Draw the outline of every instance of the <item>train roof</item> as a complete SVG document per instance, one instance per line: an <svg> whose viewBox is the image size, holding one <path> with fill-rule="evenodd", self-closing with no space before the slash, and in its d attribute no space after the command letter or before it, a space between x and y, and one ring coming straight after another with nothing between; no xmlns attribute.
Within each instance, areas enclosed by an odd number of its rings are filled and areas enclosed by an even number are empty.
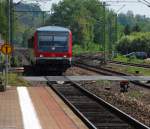
<svg viewBox="0 0 150 129"><path fill-rule="evenodd" d="M56 31L61 32L59 31L64 32L69 32L71 31L67 28L56 26L45 26L43 27L37 28L37 31L51 31L58 32Z"/></svg>

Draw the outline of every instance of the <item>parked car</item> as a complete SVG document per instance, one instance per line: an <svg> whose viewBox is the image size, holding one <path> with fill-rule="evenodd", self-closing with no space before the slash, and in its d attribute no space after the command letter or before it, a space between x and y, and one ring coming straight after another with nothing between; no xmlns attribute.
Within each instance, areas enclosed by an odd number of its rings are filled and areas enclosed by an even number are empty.
<svg viewBox="0 0 150 129"><path fill-rule="evenodd" d="M148 57L147 53L145 52L131 52L131 53L124 55L127 57L135 56L136 58L145 59Z"/></svg>

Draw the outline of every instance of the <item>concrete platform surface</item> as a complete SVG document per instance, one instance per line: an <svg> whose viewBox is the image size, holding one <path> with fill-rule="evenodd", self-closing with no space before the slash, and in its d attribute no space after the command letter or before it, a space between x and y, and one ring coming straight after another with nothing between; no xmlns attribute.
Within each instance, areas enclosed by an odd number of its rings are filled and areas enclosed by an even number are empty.
<svg viewBox="0 0 150 129"><path fill-rule="evenodd" d="M6 92L0 92L0 129L88 129L86 126L65 104L49 87L42 87L39 86L35 87L9 87Z"/></svg>

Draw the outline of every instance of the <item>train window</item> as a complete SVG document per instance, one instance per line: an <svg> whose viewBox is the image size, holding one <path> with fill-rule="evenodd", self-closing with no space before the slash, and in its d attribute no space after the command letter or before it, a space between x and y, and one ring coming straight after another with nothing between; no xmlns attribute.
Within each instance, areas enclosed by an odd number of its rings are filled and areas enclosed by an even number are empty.
<svg viewBox="0 0 150 129"><path fill-rule="evenodd" d="M68 46L67 42L68 40L68 36L54 36L54 46L61 47Z"/></svg>
<svg viewBox="0 0 150 129"><path fill-rule="evenodd" d="M67 36L54 36L54 41L56 41L67 42L68 38Z"/></svg>
<svg viewBox="0 0 150 129"><path fill-rule="evenodd" d="M66 34L62 34L64 33L60 34L61 33L57 34L52 34L54 35L50 34L52 35L48 34L41 34L41 32L38 36L38 46L41 51L54 51L52 52L57 51L57 52L62 51L67 51L68 49L68 35Z"/></svg>
<svg viewBox="0 0 150 129"><path fill-rule="evenodd" d="M53 36L39 36L39 40L42 41L53 41Z"/></svg>
<svg viewBox="0 0 150 129"><path fill-rule="evenodd" d="M52 46L53 36L41 35L38 36L39 43L39 47L44 46Z"/></svg>

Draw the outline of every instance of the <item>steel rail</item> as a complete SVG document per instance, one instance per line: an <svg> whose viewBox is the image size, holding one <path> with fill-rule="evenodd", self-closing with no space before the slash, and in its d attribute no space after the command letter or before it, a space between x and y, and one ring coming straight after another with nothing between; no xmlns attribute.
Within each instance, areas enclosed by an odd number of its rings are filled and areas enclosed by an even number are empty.
<svg viewBox="0 0 150 129"><path fill-rule="evenodd" d="M73 111L75 113L81 118L90 129L101 129L101 127L104 128L106 127L107 129L111 128L112 129L116 129L116 127L122 128L123 127L121 126L126 127L129 129L150 129L150 128L132 117L128 115L114 106L110 104L109 103L93 94L84 88L80 86L81 85L71 81L69 83L70 85L66 87L64 83L62 86L55 86L58 84L52 85L54 84L48 81L48 85L60 96L63 100ZM95 111L95 117L94 115L92 119L89 113L91 112L84 112L90 107L88 107L84 110L82 110L82 106L79 104L82 104L82 103L85 98L86 97L87 97L83 104L87 104L93 103L96 113ZM95 118L98 113L101 114L103 114L101 110L100 112L98 112L97 105L94 104L96 104L100 105L100 109L101 107L105 108L106 111L107 109L107 115L106 114L106 112L104 111L103 112L105 112L104 116L102 115L103 117L97 119ZM109 114L111 117L113 113L116 118L113 118L118 122L117 120L120 120L121 123L112 123L115 121L109 121L110 119L108 116L108 115ZM76 92L77 96L80 96L80 100L76 101L74 101L73 95L70 94L75 94ZM103 120L103 119L107 119L106 122L106 123L102 121L102 123L97 123L100 122L97 120ZM98 121L96 122L94 124L94 120ZM108 125L104 125L107 123L108 123ZM46 79L48 80L47 76ZM105 118L105 115L107 117ZM81 106L78 106L79 105ZM89 120L90 119L92 120Z"/></svg>
<svg viewBox="0 0 150 129"><path fill-rule="evenodd" d="M89 127L87 128L93 129L97 129L83 114L70 102L66 99L64 95L60 94L62 93L60 92L53 87L51 82L48 81L47 83L57 94L72 110L84 123ZM46 79L48 80L47 76Z"/></svg>
<svg viewBox="0 0 150 129"><path fill-rule="evenodd" d="M130 76L124 73L119 72L104 68L100 67L93 66L79 62L76 63L74 63L74 65L82 68L85 69L95 72L99 74L111 76L115 75L128 76ZM129 81L132 83L138 86L144 87L145 88L150 89L150 86L145 84L138 81Z"/></svg>
<svg viewBox="0 0 150 129"><path fill-rule="evenodd" d="M124 62L116 61L109 61L109 63L117 64L124 65L134 66L139 67L146 68L150 68L150 65L141 64L131 63Z"/></svg>

